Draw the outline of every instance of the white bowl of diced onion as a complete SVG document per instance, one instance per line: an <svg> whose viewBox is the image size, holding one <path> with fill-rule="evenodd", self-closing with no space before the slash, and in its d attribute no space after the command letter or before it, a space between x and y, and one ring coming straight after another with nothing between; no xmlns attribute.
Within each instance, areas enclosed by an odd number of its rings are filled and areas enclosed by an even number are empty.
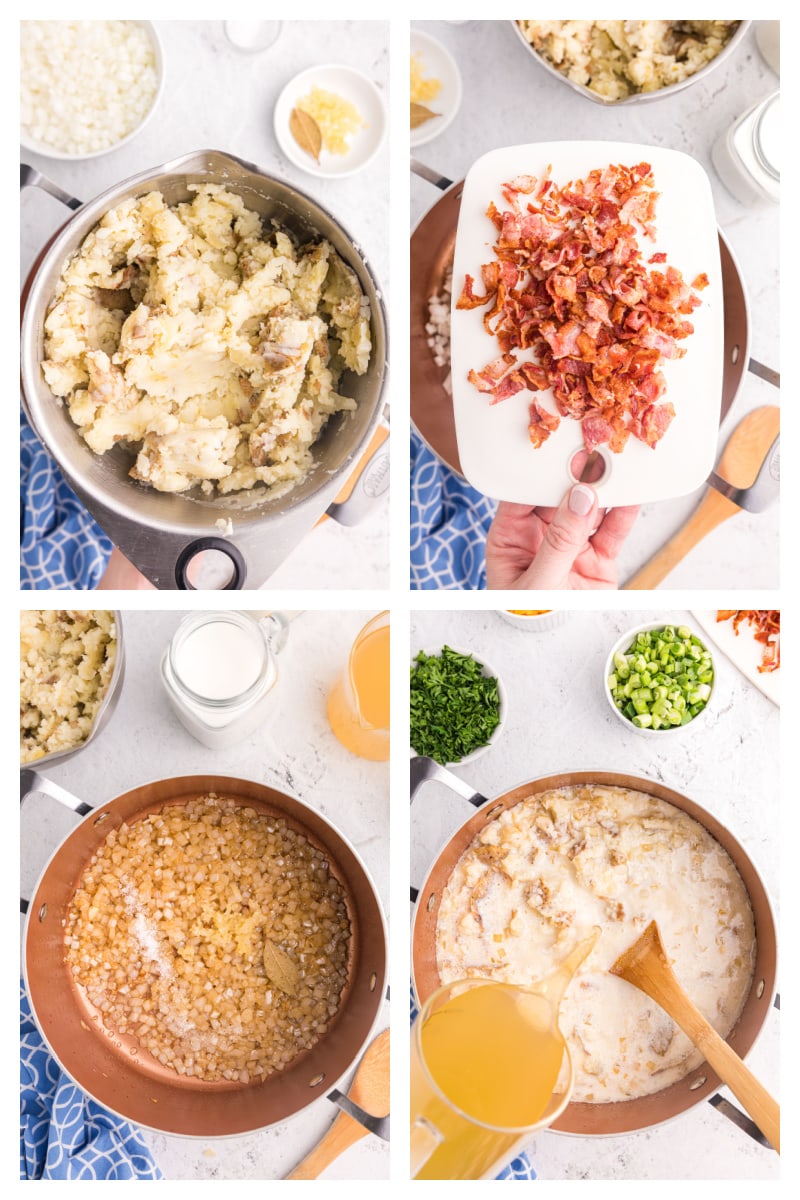
<svg viewBox="0 0 800 1200"><path fill-rule="evenodd" d="M149 21L22 21L20 51L20 144L25 150L53 159L79 161L99 157L127 143L141 131L156 110L164 88L164 52L154 24Z"/></svg>
<svg viewBox="0 0 800 1200"><path fill-rule="evenodd" d="M603 687L608 704L615 717L630 730L647 737L658 738L696 728L711 706L715 691L716 669L712 653L691 627L682 622L670 623L662 621L637 626L627 631L612 647L605 664ZM672 673L672 663L679 668Z"/></svg>

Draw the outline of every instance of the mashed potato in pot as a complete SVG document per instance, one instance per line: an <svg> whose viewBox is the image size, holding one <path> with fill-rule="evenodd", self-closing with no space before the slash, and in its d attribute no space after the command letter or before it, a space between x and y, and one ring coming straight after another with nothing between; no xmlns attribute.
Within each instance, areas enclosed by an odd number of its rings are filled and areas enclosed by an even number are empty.
<svg viewBox="0 0 800 1200"><path fill-rule="evenodd" d="M354 273L325 239L303 245L274 223L267 229L241 198L218 184L191 185L192 200L169 207L160 191L126 200L107 213L64 267L46 318L44 376L53 393L64 402L90 449L101 455L122 441L138 453L131 476L161 491L179 493L198 485L207 493L226 493L262 484L278 495L298 483L312 467L311 448L331 414L356 409L356 401L337 391L344 370L365 374L371 352L369 304Z"/></svg>
<svg viewBox="0 0 800 1200"><path fill-rule="evenodd" d="M739 25L739 21L705 20L671 21L649 20L571 21L518 21L521 31L537 52L573 82L586 87L607 101L617 101L640 92L652 92L680 82L694 74L719 54Z"/></svg>

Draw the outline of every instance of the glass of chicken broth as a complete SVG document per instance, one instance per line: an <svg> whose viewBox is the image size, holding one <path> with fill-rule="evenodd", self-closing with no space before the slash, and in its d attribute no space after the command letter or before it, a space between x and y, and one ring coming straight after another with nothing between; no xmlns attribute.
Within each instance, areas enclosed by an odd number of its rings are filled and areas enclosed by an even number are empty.
<svg viewBox="0 0 800 1200"><path fill-rule="evenodd" d="M534 1132L555 1120L568 1104L573 1075L570 1057L547 996L535 995L513 985L473 977L440 987L425 1003L411 1031L411 1172L416 1179L493 1179Z"/></svg>

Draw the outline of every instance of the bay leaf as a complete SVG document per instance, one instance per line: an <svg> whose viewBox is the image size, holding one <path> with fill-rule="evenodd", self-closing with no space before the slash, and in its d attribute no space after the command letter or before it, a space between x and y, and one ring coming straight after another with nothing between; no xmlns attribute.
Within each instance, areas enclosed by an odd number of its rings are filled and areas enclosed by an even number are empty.
<svg viewBox="0 0 800 1200"><path fill-rule="evenodd" d="M410 107L410 127L412 130L418 127L434 117L441 115L431 110L426 106L415 102L411 102Z"/></svg>
<svg viewBox="0 0 800 1200"><path fill-rule="evenodd" d="M319 162L322 145L322 137L320 129L316 121L306 112L302 109L295 107L291 112L289 125L291 134L299 147Z"/></svg>
<svg viewBox="0 0 800 1200"><path fill-rule="evenodd" d="M270 981L281 990L292 997L297 995L300 980L298 968L288 954L267 936L264 943L263 957L266 974Z"/></svg>

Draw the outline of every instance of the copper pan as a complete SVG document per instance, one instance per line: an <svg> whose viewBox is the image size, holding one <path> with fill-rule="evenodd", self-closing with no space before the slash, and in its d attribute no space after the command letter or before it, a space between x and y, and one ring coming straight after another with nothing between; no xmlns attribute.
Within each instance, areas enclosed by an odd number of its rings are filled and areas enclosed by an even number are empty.
<svg viewBox="0 0 800 1200"><path fill-rule="evenodd" d="M447 189L417 225L411 240L410 308L411 388L410 410L412 422L428 447L454 471L463 476L459 459L451 397L442 385L448 371L436 365L427 342L425 327L428 317L428 299L440 286L448 264L452 262L463 186L463 181L454 184L412 161L412 168L436 186ZM749 358L749 315L747 299L739 267L724 234L719 230L719 237L723 290L724 332L724 359L720 417L722 423L738 392L744 373L748 369L776 384L775 374Z"/></svg>
<svg viewBox="0 0 800 1200"><path fill-rule="evenodd" d="M57 1062L81 1088L106 1108L135 1123L164 1133L208 1138L245 1134L286 1120L329 1092L354 1064L367 1041L384 999L387 951L385 926L381 908L368 874L353 848L320 814L299 801L262 784L224 776L200 775L158 780L136 788L91 811L55 851L44 870L30 902L24 940L24 972L33 1015ZM204 1082L180 1077L142 1051L136 1039L105 1028L98 1014L74 982L64 958L63 925L71 897L86 865L111 829L171 805L179 805L211 791L269 814L281 816L324 852L344 890L351 927L349 976L340 1007L326 1036L282 1071L259 1083ZM62 791L28 771L28 786L70 803ZM88 807L73 798L75 810L84 815Z"/></svg>
<svg viewBox="0 0 800 1200"><path fill-rule="evenodd" d="M413 920L412 947L412 969L415 994L421 1005L441 985L436 965L435 938L439 899L459 858L486 824L527 797L553 788L592 783L636 789L673 804L702 824L730 855L747 889L755 920L757 951L752 985L740 1018L727 1040L739 1056L745 1058L757 1039L774 999L777 954L775 924L767 892L749 856L728 829L691 799L654 780L606 771L567 772L526 782L490 801L472 792L468 785L428 759L414 759L411 776L417 787L428 778L447 784L477 807L477 811L454 833L434 862L419 892ZM571 1103L551 1128L561 1132L584 1135L617 1135L655 1126L686 1112L722 1086L720 1079L705 1062L682 1080L648 1097L606 1104Z"/></svg>

